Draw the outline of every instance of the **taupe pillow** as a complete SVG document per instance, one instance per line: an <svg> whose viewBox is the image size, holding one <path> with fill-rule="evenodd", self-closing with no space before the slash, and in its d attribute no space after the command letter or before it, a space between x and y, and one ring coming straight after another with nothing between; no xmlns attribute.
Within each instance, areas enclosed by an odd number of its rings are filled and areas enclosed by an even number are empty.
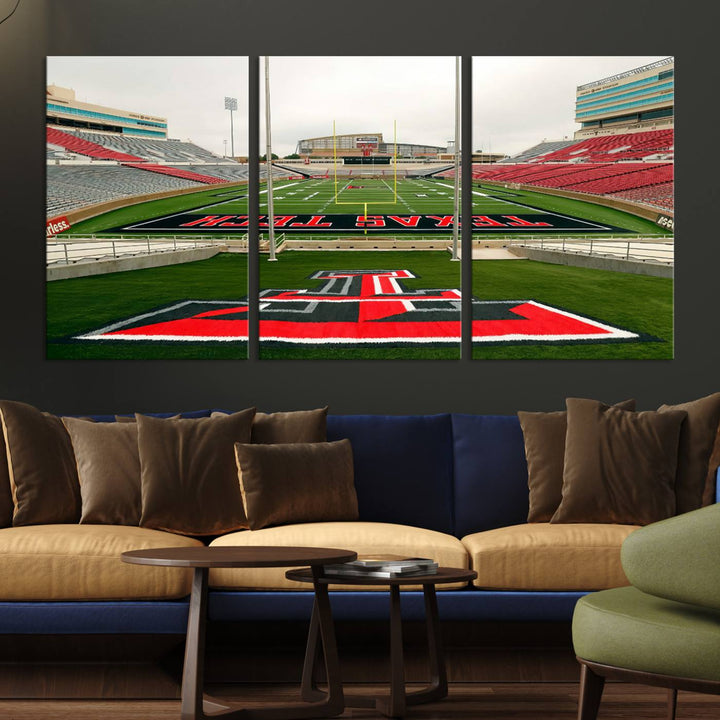
<svg viewBox="0 0 720 720"><path fill-rule="evenodd" d="M81 506L80 491L72 445L61 419L24 403L9 401L0 401L0 411L7 452L7 463L14 508L12 521L14 526L61 523L78 523Z"/></svg>
<svg viewBox="0 0 720 720"><path fill-rule="evenodd" d="M568 398L566 402L568 412L562 495L562 502L550 522L557 523L605 523L645 525L671 516L675 513L675 496L674 489L680 432L687 413L683 411L652 412L631 412L607 406L593 400Z"/></svg>
<svg viewBox="0 0 720 720"><path fill-rule="evenodd" d="M140 520L141 502L141 471L138 447L138 431L136 423L97 423L66 417L63 421L72 441L79 479L82 504L81 523L137 526Z"/></svg>
<svg viewBox="0 0 720 720"><path fill-rule="evenodd" d="M138 443L141 468L141 491L142 501L141 526L188 535L216 535L247 527L237 474L234 452L235 442L249 443L255 409L251 408L225 417L192 419L161 419L137 415Z"/></svg>
<svg viewBox="0 0 720 720"><path fill-rule="evenodd" d="M250 530L256 530L267 526L293 523L358 520L358 505L354 482L353 457L350 441L345 439L336 442L275 444L235 444L235 451L244 507Z"/></svg>
<svg viewBox="0 0 720 720"><path fill-rule="evenodd" d="M268 413L257 412L254 420L251 435L251 442L260 444L325 442L327 438L326 431L328 407L311 410ZM227 414L220 411L214 411L210 417L220 417Z"/></svg>
<svg viewBox="0 0 720 720"><path fill-rule="evenodd" d="M518 415L523 432L528 472L529 504L528 523L549 522L559 506L562 499L563 476L567 415L567 411L543 412L534 412L518 411ZM613 406L626 410L635 411L635 399L629 399Z"/></svg>
<svg viewBox="0 0 720 720"><path fill-rule="evenodd" d="M703 499L708 475L709 465L720 421L720 392L700 399L672 406L662 405L657 412L684 411L688 414L683 426L680 435L677 473L675 490L678 514L684 513L700 508L703 504Z"/></svg>
<svg viewBox="0 0 720 720"><path fill-rule="evenodd" d="M5 528L12 525L12 521L14 508L11 489L9 472L7 460L7 451L1 421L0 424L0 528Z"/></svg>

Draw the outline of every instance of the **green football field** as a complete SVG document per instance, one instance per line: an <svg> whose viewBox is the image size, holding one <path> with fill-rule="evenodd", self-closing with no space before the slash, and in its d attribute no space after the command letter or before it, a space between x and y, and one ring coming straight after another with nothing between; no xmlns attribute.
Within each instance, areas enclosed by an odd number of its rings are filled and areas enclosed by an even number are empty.
<svg viewBox="0 0 720 720"><path fill-rule="evenodd" d="M274 215L366 215L428 215L447 216L453 213L453 183L451 179L394 179L392 175L380 178L339 178L274 181ZM247 232L246 223L232 216L248 216L247 190L245 186L226 187L219 185L206 190L131 205L77 223L62 235L92 234L101 235L144 235L193 234L238 235ZM538 192L475 184L473 188L473 214L497 217L546 214L549 220L572 220L570 228L552 228L552 235L603 234L627 234L664 235L655 223L624 212L583 201L542 194ZM527 229L509 226L499 229L483 228L482 237L507 236L523 232ZM263 183L260 189L260 214L267 215L267 190ZM224 225L198 222L208 217L229 217ZM413 240L413 232L398 234L399 239Z"/></svg>
<svg viewBox="0 0 720 720"><path fill-rule="evenodd" d="M241 359L247 355L245 342L129 342L81 341L73 339L94 329L162 307L189 300L237 302L246 297L247 257L241 254L222 254L208 260L172 266L52 282L47 285L47 353L49 358L112 358L116 359L183 358ZM671 359L673 342L673 297L672 280L519 260L515 261L474 261L472 294L477 300L532 299L641 333L646 341L587 344L476 346L473 357L492 359ZM319 282L309 277L320 268L390 268L411 270L416 277L403 282L411 290L459 287L459 267L443 252L380 251L350 252L336 251L294 252L281 253L276 264L260 258L261 287L278 288L317 289ZM456 346L406 347L289 346L277 343L261 343L261 357L268 359L308 358L401 359L457 359L460 353Z"/></svg>
<svg viewBox="0 0 720 720"><path fill-rule="evenodd" d="M208 260L165 267L51 282L47 286L47 355L52 358L196 358L241 359L247 356L247 341L225 338L204 326L225 329L247 316L247 255L222 253ZM261 321L261 358L394 359L458 359L458 339L450 341L437 329L434 338L415 343L412 333L399 339L343 343L336 330L317 339L283 341L270 326L290 319L334 323L347 321L355 295L375 294L372 320L381 331L396 320L398 302L401 316L409 308L420 321L459 316L460 263L451 263L449 253L441 251L285 251L278 253L277 263L260 256ZM513 304L535 302L569 316L578 315L633 335L609 340L476 342L472 356L479 359L550 359L671 358L673 341L673 280L518 260L474 260L473 265L473 314L491 323L517 319ZM317 178L274 182L275 216L335 218L432 216L445 219L453 214L453 184L451 179L394 179L391 173L383 177ZM237 236L247 232L247 186L220 186L125 207L73 225L70 234L169 236L178 233ZM493 218L537 219L542 214L576 224L575 229L553 230L553 234L662 234L655 224L632 215L582 201L495 186L473 184L473 214ZM144 323L174 328L183 323L205 328L178 339L173 330L139 332ZM495 233L493 227L482 230L482 237L493 238L516 231L511 227ZM260 186L260 216L267 214L267 188ZM411 242L421 231L399 233L396 238ZM328 304L342 283L347 297ZM432 236L449 241L451 229ZM137 337L124 338L123 328L131 328ZM342 237L343 233L326 233L327 240ZM388 273L400 273L397 280L382 278ZM218 218L231 226L216 228Z"/></svg>

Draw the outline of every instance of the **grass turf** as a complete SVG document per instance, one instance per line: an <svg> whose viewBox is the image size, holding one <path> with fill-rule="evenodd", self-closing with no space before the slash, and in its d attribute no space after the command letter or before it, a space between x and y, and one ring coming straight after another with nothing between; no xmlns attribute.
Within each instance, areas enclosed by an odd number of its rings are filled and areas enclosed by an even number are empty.
<svg viewBox="0 0 720 720"><path fill-rule="evenodd" d="M473 296L479 299L532 299L636 332L653 336L661 342L617 342L562 345L523 344L502 346L486 346L476 343L473 349L473 358L496 359L673 359L673 282L669 279L558 265L525 260L475 261L473 263Z"/></svg>
<svg viewBox="0 0 720 720"><path fill-rule="evenodd" d="M192 358L240 359L246 356L246 343L68 342L68 338L116 321L185 299L240 300L246 295L247 256L225 253L209 260L161 268L50 282L47 287L47 355L51 358L110 358L115 359ZM515 260L511 261L473 261L473 296L482 299L536 300L658 338L662 342L592 343L594 344L475 346L474 358L501 359L670 359L672 355L673 311L672 280L605 271ZM458 288L460 265L449 261L447 252L282 252L277 263L260 260L260 287L266 289L316 287L319 283L307 277L319 269L409 269L419 277L405 282L409 288ZM271 343L261 347L262 359L308 358L401 359L457 359L459 347L301 347Z"/></svg>
<svg viewBox="0 0 720 720"><path fill-rule="evenodd" d="M167 359L174 358L197 359L241 359L247 357L247 343L186 343L69 341L70 337L94 330L116 321L134 316L185 299L210 300L240 300L247 295L247 256L240 254L222 254L208 260L178 265L51 282L47 284L47 358L121 359Z"/></svg>
<svg viewBox="0 0 720 720"><path fill-rule="evenodd" d="M344 179L335 186L333 179L313 179L298 181L276 181L274 188L274 210L276 214L364 214L366 202L368 214L453 214L453 188L451 180L435 179L398 180L396 193L392 175L385 178L361 179ZM473 210L475 214L511 214L521 216L541 211L566 215L619 228L624 232L656 235L665 233L652 222L624 212L583 201L523 190L511 190L484 184L479 190L476 184L473 190ZM201 217L206 214L247 214L247 189L243 186L232 188L213 186L212 188L193 193L130 205L75 224L65 234L114 234L110 230L184 212ZM267 213L266 187L262 184L260 190L260 214ZM552 234L578 234L578 230L553 230ZM499 233L483 232L482 238L498 237ZM195 233L208 234L208 229L197 227ZM499 235L513 234L512 228L506 228ZM147 231L151 234L168 235L167 231ZM413 240L413 234L406 234L407 240ZM233 234L226 228L221 234ZM134 232L147 232L141 228Z"/></svg>

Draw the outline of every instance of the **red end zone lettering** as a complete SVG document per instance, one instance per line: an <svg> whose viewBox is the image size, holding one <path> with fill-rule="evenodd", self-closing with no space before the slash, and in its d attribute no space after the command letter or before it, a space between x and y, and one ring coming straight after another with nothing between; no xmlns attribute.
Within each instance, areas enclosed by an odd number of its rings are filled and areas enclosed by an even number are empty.
<svg viewBox="0 0 720 720"><path fill-rule="evenodd" d="M196 220L181 224L180 227L213 227L223 222L239 216L231 215L226 215L222 216L216 215L207 215Z"/></svg>
<svg viewBox="0 0 720 720"><path fill-rule="evenodd" d="M506 227L505 223L495 220L485 215L481 215L479 216L473 216L473 227Z"/></svg>
<svg viewBox="0 0 720 720"><path fill-rule="evenodd" d="M413 228L417 228L420 221L421 216L417 215L405 217L392 215L387 216L391 221L395 222L404 227Z"/></svg>
<svg viewBox="0 0 720 720"><path fill-rule="evenodd" d="M438 221L435 226L440 228L449 227L453 227L454 216L450 215L442 216L426 215L425 217Z"/></svg>
<svg viewBox="0 0 720 720"><path fill-rule="evenodd" d="M383 215L373 215L367 216L361 215L357 216L355 226L361 228L382 228L387 226Z"/></svg>
<svg viewBox="0 0 720 720"><path fill-rule="evenodd" d="M332 227L332 222L327 222L323 223L322 220L327 216L323 215L313 215L309 221L305 223L297 222L291 223L290 227L312 228L323 227L327 228Z"/></svg>
<svg viewBox="0 0 720 720"><path fill-rule="evenodd" d="M275 215L273 218L273 228L282 228L287 226L289 222L298 216L296 215ZM269 223L267 220L267 216L260 216L259 227L264 228L269 228Z"/></svg>
<svg viewBox="0 0 720 720"><path fill-rule="evenodd" d="M510 226L517 227L552 227L551 223L541 222L532 222L525 220L513 215L506 215L502 217L504 217L511 221L507 224Z"/></svg>

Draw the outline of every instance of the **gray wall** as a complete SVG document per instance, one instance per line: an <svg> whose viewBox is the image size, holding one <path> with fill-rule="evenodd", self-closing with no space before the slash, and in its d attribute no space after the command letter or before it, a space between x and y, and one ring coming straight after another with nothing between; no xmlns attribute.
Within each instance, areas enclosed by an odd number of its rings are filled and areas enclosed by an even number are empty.
<svg viewBox="0 0 720 720"><path fill-rule="evenodd" d="M412 413L446 411L512 413L518 409L559 409L568 394L613 400L635 396L641 408L690 399L718 390L720 347L716 309L720 250L712 218L717 191L713 181L717 145L710 138L717 105L718 62L715 48L718 5L705 6L702 17L694 17L687 7L667 0L608 0L585 8L575 0L517 0L505 3L458 0L400 0L353 3L319 0L23 0L14 16L0 27L0 162L2 167L0 281L2 316L0 347L0 397L24 400L56 412L144 411L212 406L241 407L253 404L267 410L329 405L334 412ZM94 55L202 55L327 54L604 55L675 54L677 71L677 186L676 359L672 361L547 361L339 362L45 361L44 356L44 109L45 55ZM354 14L378 20L354 24ZM455 13L462 19L456 31L451 30ZM0 10L12 3L0 0Z"/></svg>

